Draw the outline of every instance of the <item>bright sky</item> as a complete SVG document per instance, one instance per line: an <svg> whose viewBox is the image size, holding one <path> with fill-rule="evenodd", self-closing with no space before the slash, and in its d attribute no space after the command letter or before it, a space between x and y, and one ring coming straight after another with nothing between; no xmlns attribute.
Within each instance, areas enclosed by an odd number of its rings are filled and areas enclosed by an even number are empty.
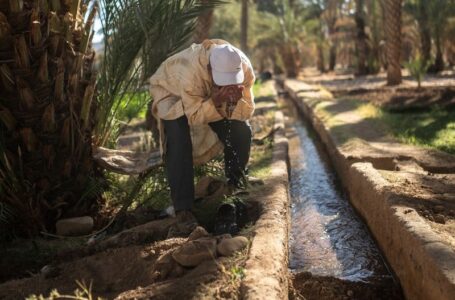
<svg viewBox="0 0 455 300"><path fill-rule="evenodd" d="M103 34L100 32L99 32L101 29L101 22L99 18L96 18L94 24L94 30L95 32L92 43L97 43L102 42L103 38Z"/></svg>

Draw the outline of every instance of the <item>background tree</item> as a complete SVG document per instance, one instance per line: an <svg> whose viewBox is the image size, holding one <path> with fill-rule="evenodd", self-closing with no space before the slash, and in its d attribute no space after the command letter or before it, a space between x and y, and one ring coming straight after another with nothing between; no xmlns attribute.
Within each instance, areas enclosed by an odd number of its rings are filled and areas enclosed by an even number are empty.
<svg viewBox="0 0 455 300"><path fill-rule="evenodd" d="M356 41L357 63L357 75L366 75L368 72L367 60L369 55L368 37L365 31L366 24L365 13L365 0L355 0L356 10L355 14L356 32Z"/></svg>
<svg viewBox="0 0 455 300"><path fill-rule="evenodd" d="M196 43L200 43L206 39L208 39L210 35L210 30L212 26L213 20L214 9L208 9L198 17L197 23L194 34L194 42ZM210 0L203 0L203 3L206 4L210 3Z"/></svg>
<svg viewBox="0 0 455 300"><path fill-rule="evenodd" d="M240 46L241 50L245 52L246 54L248 51L248 32L249 16L248 18L249 12L249 5L248 0L241 0L241 27Z"/></svg>
<svg viewBox="0 0 455 300"><path fill-rule="evenodd" d="M325 11L323 15L324 20L327 25L328 33L330 41L329 56L329 68L328 66L329 71L333 71L336 65L337 49L338 44L337 29L337 21L339 18L340 10L340 6L344 2L340 0L326 0L326 7Z"/></svg>
<svg viewBox="0 0 455 300"><path fill-rule="evenodd" d="M386 41L387 63L388 63L387 70L387 81L388 85L396 85L400 84L402 80L401 67L401 30L402 22L401 18L402 12L402 0L384 0L385 16L385 31Z"/></svg>

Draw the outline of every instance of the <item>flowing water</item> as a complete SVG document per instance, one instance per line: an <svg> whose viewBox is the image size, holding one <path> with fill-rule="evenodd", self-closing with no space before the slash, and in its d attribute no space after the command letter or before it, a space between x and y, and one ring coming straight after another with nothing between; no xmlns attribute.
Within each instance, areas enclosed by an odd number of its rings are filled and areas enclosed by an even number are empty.
<svg viewBox="0 0 455 300"><path fill-rule="evenodd" d="M290 116L287 132L290 143L291 179L290 186L292 202L291 214L292 218L290 248L290 268L294 273L307 272L317 276L326 276L358 282L368 282L393 279L380 253L367 228L351 206L337 183L337 179L331 169L317 140L312 135L312 131L298 117Z"/></svg>

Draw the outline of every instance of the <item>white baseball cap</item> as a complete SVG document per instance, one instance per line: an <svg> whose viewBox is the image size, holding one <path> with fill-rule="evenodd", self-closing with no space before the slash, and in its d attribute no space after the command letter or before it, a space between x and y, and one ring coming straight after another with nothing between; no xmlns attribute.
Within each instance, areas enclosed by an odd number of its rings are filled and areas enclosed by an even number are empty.
<svg viewBox="0 0 455 300"><path fill-rule="evenodd" d="M242 84L244 80L244 75L242 67L242 60L240 55L234 47L230 45L218 45L211 48L210 59L210 63L212 71L213 80L218 86L235 85Z"/></svg>

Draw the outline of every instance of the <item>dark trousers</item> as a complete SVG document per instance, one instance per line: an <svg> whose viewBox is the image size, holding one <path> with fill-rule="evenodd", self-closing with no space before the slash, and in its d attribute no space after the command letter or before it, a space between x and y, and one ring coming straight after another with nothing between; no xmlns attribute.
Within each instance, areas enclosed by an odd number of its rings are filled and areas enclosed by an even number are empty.
<svg viewBox="0 0 455 300"><path fill-rule="evenodd" d="M192 154L192 145L189 126L186 115L174 120L163 120L166 139L166 149L165 160L167 176L171 191L171 196L175 211L187 210L191 210L194 202L194 176ZM249 159L252 135L250 125L246 122L235 120L222 120L208 124L217 135L220 140L224 145L224 152L225 174L231 184L238 185L246 172L246 166Z"/></svg>

